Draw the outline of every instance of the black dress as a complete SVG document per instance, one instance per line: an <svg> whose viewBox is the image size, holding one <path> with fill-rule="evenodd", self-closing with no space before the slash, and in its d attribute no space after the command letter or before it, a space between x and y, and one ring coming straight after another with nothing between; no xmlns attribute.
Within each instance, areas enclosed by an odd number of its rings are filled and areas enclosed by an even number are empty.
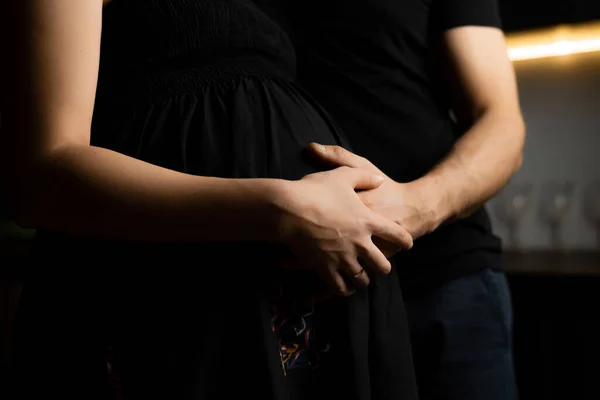
<svg viewBox="0 0 600 400"><path fill-rule="evenodd" d="M283 272L276 267L285 250L266 245L229 244L165 244L123 243L40 232L35 250L34 265L25 285L17 322L12 382L14 398L109 399L234 399L246 396L263 399L336 398L363 400L414 400L416 393L400 288L394 275L373 279L370 287L350 297L316 304L295 304L317 283L311 274ZM345 140L327 114L295 84L295 54L286 34L250 0L116 0L104 9L100 69L91 143L161 166L191 174L225 177L266 177L292 179L320 170L303 152L309 142L346 145Z"/></svg>

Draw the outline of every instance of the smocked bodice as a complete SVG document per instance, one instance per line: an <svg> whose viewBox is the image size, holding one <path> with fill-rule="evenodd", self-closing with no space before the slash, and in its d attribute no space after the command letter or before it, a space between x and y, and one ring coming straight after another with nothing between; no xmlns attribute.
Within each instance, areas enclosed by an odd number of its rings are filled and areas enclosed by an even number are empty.
<svg viewBox="0 0 600 400"><path fill-rule="evenodd" d="M157 91L180 91L191 85L199 85L226 75L237 74L253 74L288 78L292 81L295 77L295 57L293 47L283 30L250 0L114 0L104 8L100 72L101 84L117 84L121 91L143 95Z"/></svg>

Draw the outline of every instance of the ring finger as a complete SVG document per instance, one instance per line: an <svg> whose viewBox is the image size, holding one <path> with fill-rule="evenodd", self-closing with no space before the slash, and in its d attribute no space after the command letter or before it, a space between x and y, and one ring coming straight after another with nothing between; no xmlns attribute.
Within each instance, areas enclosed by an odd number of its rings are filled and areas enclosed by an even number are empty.
<svg viewBox="0 0 600 400"><path fill-rule="evenodd" d="M369 276L366 270L362 266L358 259L357 259L352 262L348 262L347 269L344 271L348 281L355 287L365 287L369 285L370 281Z"/></svg>

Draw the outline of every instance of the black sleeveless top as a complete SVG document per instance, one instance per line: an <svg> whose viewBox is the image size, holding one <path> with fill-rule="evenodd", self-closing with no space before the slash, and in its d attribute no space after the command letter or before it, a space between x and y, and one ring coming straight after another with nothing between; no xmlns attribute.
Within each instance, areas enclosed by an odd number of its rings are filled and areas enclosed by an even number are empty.
<svg viewBox="0 0 600 400"><path fill-rule="evenodd" d="M211 243L145 244L63 236L43 231L38 238L34 271L25 286L17 330L15 381L39 382L19 388L20 398L35 398L38 389L64 398L179 399L227 399L245 396L281 400L306 397L369 400L415 399L416 393L401 293L395 274L373 279L370 287L346 299L338 299L314 305L301 301L316 288L317 280L310 272L283 272L277 265L286 250L266 245L235 243ZM160 166L191 174L243 178L262 177L297 179L321 169L302 152L311 141L347 146L345 139L326 112L295 83L295 54L287 35L251 0L116 0L104 9L100 69L92 130L92 143Z"/></svg>

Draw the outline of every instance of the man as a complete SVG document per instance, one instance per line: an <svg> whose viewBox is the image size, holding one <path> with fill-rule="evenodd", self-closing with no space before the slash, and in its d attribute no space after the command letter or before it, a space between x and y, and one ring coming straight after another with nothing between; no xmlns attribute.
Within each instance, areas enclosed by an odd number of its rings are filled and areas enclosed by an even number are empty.
<svg viewBox="0 0 600 400"><path fill-rule="evenodd" d="M422 399L511 400L517 398L511 350L511 309L508 286L501 268L501 242L493 234L483 204L501 188L520 167L525 134L513 68L508 58L495 0L301 0L292 14L291 29L298 53L298 81L339 123L349 138L355 154L340 148L314 145L313 154L333 166L345 165L373 170L379 168L389 179L378 189L358 194L371 208L403 225L416 239L413 249L395 256L407 304L419 390Z"/></svg>

